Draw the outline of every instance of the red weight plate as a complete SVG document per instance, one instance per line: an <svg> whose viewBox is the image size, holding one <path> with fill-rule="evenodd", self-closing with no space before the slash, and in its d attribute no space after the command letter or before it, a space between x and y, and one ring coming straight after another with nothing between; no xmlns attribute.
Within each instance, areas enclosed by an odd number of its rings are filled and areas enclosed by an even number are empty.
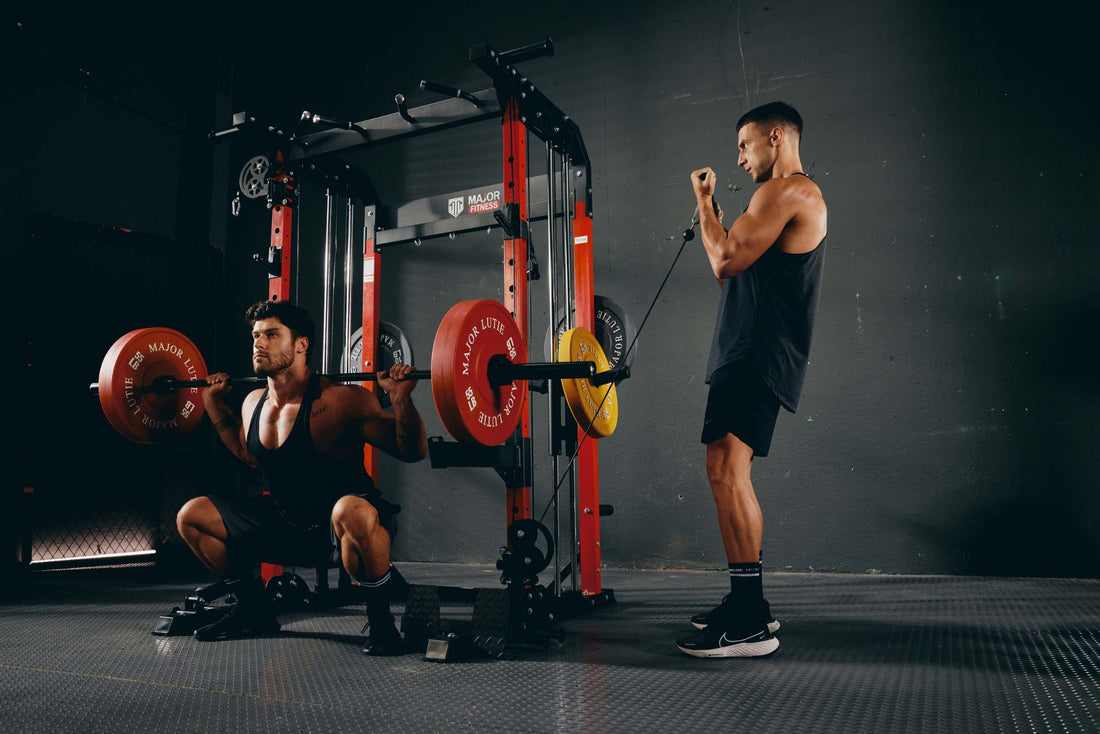
<svg viewBox="0 0 1100 734"><path fill-rule="evenodd" d="M433 397L440 419L451 435L458 441L498 447L511 437L520 422L527 393L526 381L516 381L500 387L491 386L488 376L488 364L492 356L502 354L514 363L527 362L526 344L511 314L500 302L490 299L459 302L450 309L441 322L433 344L431 367L431 382Z"/></svg>
<svg viewBox="0 0 1100 734"><path fill-rule="evenodd" d="M97 392L102 410L109 423L120 435L129 440L135 441L136 437L125 423L116 407L120 402L115 395L111 394L102 380L104 373L114 371L109 365L114 365L117 361L118 353L125 342L125 337L117 340L108 351L101 363L99 382L97 382Z"/></svg>
<svg viewBox="0 0 1100 734"><path fill-rule="evenodd" d="M152 392L149 388L157 378L168 375L180 381L204 378L207 374L206 364L197 347L183 334L168 328L147 328L133 331L118 339L108 351L101 365L98 382L99 399L106 419L120 435L135 442L149 444L164 443L191 432L201 421L204 411L199 388L182 388L163 395Z"/></svg>

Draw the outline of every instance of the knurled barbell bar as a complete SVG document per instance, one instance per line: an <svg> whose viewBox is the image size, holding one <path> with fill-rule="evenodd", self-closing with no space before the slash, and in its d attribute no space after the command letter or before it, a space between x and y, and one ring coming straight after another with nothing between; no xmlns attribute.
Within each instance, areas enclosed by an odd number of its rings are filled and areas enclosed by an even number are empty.
<svg viewBox="0 0 1100 734"><path fill-rule="evenodd" d="M541 363L526 363L527 347L509 311L494 299L459 302L449 310L438 328L433 346L431 370L413 370L405 379L429 379L439 419L456 440L492 446L505 442L518 426L527 389L520 383L530 379L559 379L576 422L596 438L610 435L617 421L617 402L613 383L618 374L610 369L596 338L582 329L571 331L568 341L563 337L561 355L568 343L583 358ZM109 422L123 437L141 443L163 443L193 431L205 412L197 391L208 386L206 363L197 347L183 334L165 327L134 330L116 341L102 362L98 382L91 385ZM376 371L326 375L336 382L377 381ZM231 385L265 385L263 377L232 377Z"/></svg>
<svg viewBox="0 0 1100 734"><path fill-rule="evenodd" d="M517 380L587 378L596 386L615 381L616 377L614 371L598 372L596 362L576 362L565 364L558 362L528 363L513 363L503 355L492 355L488 367L488 378L491 384L500 387ZM208 387L209 383L205 379L180 380L170 375L161 375L141 391L165 395L177 390ZM322 375L336 382L378 382L377 372L360 373L326 373ZM225 381L232 385L265 385L267 377L252 376L248 377L232 377ZM431 370L414 370L405 375L404 380L431 380ZM98 393L98 383L91 383L90 392Z"/></svg>

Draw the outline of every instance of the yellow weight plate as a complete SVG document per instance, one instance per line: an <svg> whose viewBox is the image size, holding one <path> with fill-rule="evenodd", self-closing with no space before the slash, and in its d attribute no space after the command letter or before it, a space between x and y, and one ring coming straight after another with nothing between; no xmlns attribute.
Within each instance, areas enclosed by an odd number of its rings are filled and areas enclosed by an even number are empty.
<svg viewBox="0 0 1100 734"><path fill-rule="evenodd" d="M617 426L619 405L614 383L596 386L587 378L561 379L564 396L569 407L580 428L593 438L602 438L611 435ZM610 364L597 338L584 328L578 327L564 332L559 341L557 356L559 361L589 361L597 364L597 372L610 371Z"/></svg>

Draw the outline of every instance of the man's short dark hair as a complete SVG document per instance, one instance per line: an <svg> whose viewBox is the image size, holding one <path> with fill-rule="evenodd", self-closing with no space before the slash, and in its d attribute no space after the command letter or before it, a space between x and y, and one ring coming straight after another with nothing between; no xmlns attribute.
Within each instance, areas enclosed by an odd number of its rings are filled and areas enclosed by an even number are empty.
<svg viewBox="0 0 1100 734"><path fill-rule="evenodd" d="M308 364L312 353L315 339L316 328L309 313L305 308L287 301L277 301L267 300L252 304L247 310L245 316L250 326L254 325L256 321L271 318L277 319L289 329L293 338L304 337L308 339L306 358Z"/></svg>
<svg viewBox="0 0 1100 734"><path fill-rule="evenodd" d="M738 131L748 123L755 123L768 128L779 126L786 126L793 127L801 138L803 127L803 121L801 116L793 106L780 101L776 101L759 106L745 113L737 122L736 130Z"/></svg>

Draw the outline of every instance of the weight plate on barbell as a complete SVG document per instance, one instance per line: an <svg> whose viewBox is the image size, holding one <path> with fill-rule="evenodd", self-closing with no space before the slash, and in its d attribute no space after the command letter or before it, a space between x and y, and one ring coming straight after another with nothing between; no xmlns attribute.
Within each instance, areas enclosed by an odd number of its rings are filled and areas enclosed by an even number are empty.
<svg viewBox="0 0 1100 734"><path fill-rule="evenodd" d="M108 421L120 435L139 443L163 443L193 431L205 414L199 388L182 388L161 395L149 389L157 378L168 376L178 380L203 379L207 374L206 364L198 348L183 334L169 328L155 327L134 330L118 339L106 353L99 372L98 393L102 409Z"/></svg>
<svg viewBox="0 0 1100 734"><path fill-rule="evenodd" d="M618 412L617 391L613 383L596 386L588 378L561 379L563 395L579 427L593 438L603 438L612 434L617 426ZM590 361L596 363L597 372L607 372L610 368L609 361L595 336L585 329L578 327L563 333L559 342L558 361Z"/></svg>
<svg viewBox="0 0 1100 734"><path fill-rule="evenodd" d="M626 367L632 366L637 352L636 337L638 332L632 320L623 308L609 298L597 294L594 298L594 317L595 325L594 334L604 351L612 370L617 369L627 350L634 345L626 359ZM545 337L544 350L546 360L553 360L556 349L552 341L552 331L548 325ZM559 340L566 327L565 309L559 309L556 326Z"/></svg>
<svg viewBox="0 0 1100 734"><path fill-rule="evenodd" d="M487 446L499 446L511 437L520 422L527 393L526 381L518 380L502 386L494 386L489 378L488 361L495 355L503 355L514 363L527 361L527 348L521 333L510 313L500 302L490 299L457 302L445 315L437 331L433 345L431 366L433 398L441 421L453 437L460 442L475 442Z"/></svg>
<svg viewBox="0 0 1100 734"><path fill-rule="evenodd" d="M394 324L387 322L381 322L379 328L378 344L376 354L376 366L366 371L375 372L387 370L395 364L404 364L415 365L412 347L402 330ZM345 349L341 364L341 370L345 372L358 372L363 370L362 359L362 328L358 328L352 335L349 346ZM376 387L378 400L384 409L390 407L390 400L386 391L380 387Z"/></svg>

